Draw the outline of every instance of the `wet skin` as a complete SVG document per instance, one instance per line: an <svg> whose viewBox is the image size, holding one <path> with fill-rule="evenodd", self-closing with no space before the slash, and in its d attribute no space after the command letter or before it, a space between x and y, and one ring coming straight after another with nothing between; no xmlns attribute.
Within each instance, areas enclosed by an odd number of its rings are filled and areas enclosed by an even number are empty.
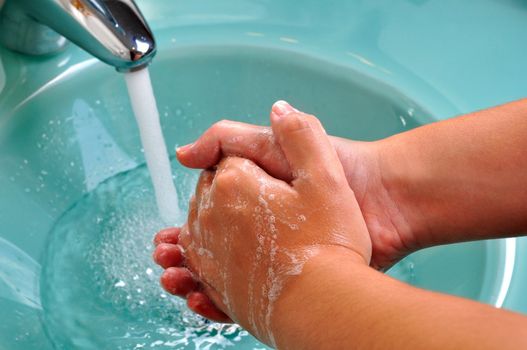
<svg viewBox="0 0 527 350"><path fill-rule="evenodd" d="M237 322L269 342L268 328L273 302L271 294L280 292L278 286L286 283L287 278L280 279L278 271L293 275L300 273L303 264L322 247L335 246L344 247L358 254L362 261L369 263L371 259L371 243L361 211L347 180L335 150L317 119L291 109L286 112L289 121L282 123L274 108L271 121L277 134L277 140L269 140L275 148L274 154L288 159L287 169L292 169L287 182L273 178L250 160L234 157L224 158L214 171L203 172L197 187L195 198L191 201L188 222L184 227L162 230L155 238L154 260L166 270L161 278L161 284L170 293L186 298L189 307L194 311L214 321L229 322L234 314ZM241 257L242 264L233 263L238 257L230 257L231 247L220 249L229 237L240 237L227 243L235 245L242 240L246 246L232 248L236 253L246 251L251 256L258 255L258 248L263 252L259 258ZM225 227L223 220L242 220L241 227ZM265 211L260 228L253 213ZM217 280L210 276L224 276L233 272L239 270L239 275ZM207 262L200 249L214 257L214 263ZM251 288L252 283L258 286L264 285L267 290L262 296L258 288ZM311 146L297 147L304 137ZM262 196L270 200L262 205ZM324 222L324 230L320 230L319 222ZM252 260L252 267L242 268ZM264 242L257 241L260 233ZM281 148L284 152L276 153Z"/></svg>
<svg viewBox="0 0 527 350"><path fill-rule="evenodd" d="M158 233L155 237L154 242L156 248L153 254L153 258L156 263L165 269L160 281L163 288L172 294L186 299L188 308L196 313L213 321L220 322L232 322L226 314L219 310L205 293L202 286L198 284L194 276L185 266L183 253L182 252L183 248L178 245L179 240L180 228L168 228Z"/></svg>

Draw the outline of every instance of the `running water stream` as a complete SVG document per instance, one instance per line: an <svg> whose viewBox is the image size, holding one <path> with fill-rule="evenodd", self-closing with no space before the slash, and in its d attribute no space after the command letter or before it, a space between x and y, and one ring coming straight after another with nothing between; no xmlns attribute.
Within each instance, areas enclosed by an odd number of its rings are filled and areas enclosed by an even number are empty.
<svg viewBox="0 0 527 350"><path fill-rule="evenodd" d="M147 67L138 71L126 73L125 78L131 103L140 133L141 142L144 149L144 153L147 165L153 185L157 204L160 215L166 224L175 224L177 218L181 216L176 189L173 182L169 159L160 123L159 115L148 69Z"/></svg>

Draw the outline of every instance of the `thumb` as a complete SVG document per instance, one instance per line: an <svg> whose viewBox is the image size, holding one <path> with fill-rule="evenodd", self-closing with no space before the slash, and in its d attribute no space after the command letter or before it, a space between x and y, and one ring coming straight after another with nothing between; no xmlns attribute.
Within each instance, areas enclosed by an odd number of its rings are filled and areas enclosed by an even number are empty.
<svg viewBox="0 0 527 350"><path fill-rule="evenodd" d="M299 111L295 109L285 101L278 101L273 105L271 113L271 123L274 134L288 162L293 173L293 184L304 182L312 184L320 184L343 185L347 183L342 165L334 148L331 143L329 138L321 124L317 118Z"/></svg>

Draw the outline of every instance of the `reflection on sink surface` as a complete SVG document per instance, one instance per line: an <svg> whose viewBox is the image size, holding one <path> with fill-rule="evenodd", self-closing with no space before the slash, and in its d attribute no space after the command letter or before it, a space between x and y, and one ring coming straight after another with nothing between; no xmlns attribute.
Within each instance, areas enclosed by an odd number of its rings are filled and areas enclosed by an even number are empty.
<svg viewBox="0 0 527 350"><path fill-rule="evenodd" d="M44 300L50 301L62 294L42 278L40 265L49 272L50 260L61 256L66 261L57 265L67 270L69 258L50 246L58 236L55 223L117 179L124 179L139 170L144 161L137 128L129 105L123 77L73 48L60 56L43 59L31 59L1 50L5 71L0 70L0 87L4 86L0 94L0 227L0 258L0 307L7 322L0 323L0 349L63 348L68 334L57 336L57 329L70 327L47 313ZM156 25L164 30L160 35L160 53L150 69L168 149L192 141L214 122L225 118L260 124L268 124L269 108L275 100L284 99L321 119L330 134L361 140L373 140L407 130L439 117L452 115L457 109L430 84L422 82L395 60L379 65L376 51L366 49L362 40L359 49L338 47L349 37L354 40L362 33L371 33L363 23L350 24L340 32L340 44L328 43L325 51L322 37L313 32L308 33L318 45L310 46L301 31L276 22L271 30L260 22L267 16L261 3L251 2L253 17L215 18L235 24L211 32L210 18L186 16L177 31L170 28L168 19L150 5L146 12L158 17ZM511 242L493 241L432 248L408 257L388 273L415 285L468 297L497 305L503 302L510 280L512 255L517 249ZM138 339L136 344L181 348L204 348L218 329L207 325L199 336L180 344L169 334L150 342ZM110 303L101 308L111 317L121 318L124 333L131 323L136 328L141 316L123 306ZM197 172L184 170L174 162L175 173L186 178L183 189L186 199L194 184ZM147 228L137 225L138 232L127 233L141 238L141 254L147 253L150 232L142 231L155 229L155 221ZM102 233L92 221L89 231L77 226L75 233L95 243ZM154 281L159 271L140 255L137 271L150 271ZM87 298L103 295L95 282L88 290L70 289L61 292L85 292ZM253 338L238 332L246 349L259 347ZM423 91L419 96L405 93L410 85ZM201 27L187 28L184 23L210 23ZM366 18L384 18L385 13L380 10ZM145 334L144 329L128 329L130 335ZM111 280L118 293L123 280ZM224 340L233 341L228 334L214 346L221 348ZM99 348L114 348L102 339ZM255 21L254 25L242 26L243 21ZM147 193L150 189L148 183L141 183ZM391 87L399 78L398 90ZM225 31L238 34L223 37ZM408 1L404 7L419 3ZM310 8L319 7L309 0ZM106 208L115 209L116 201ZM424 1L422 6L437 3ZM303 17L303 26L310 21ZM338 48L340 56L333 55Z"/></svg>
<svg viewBox="0 0 527 350"><path fill-rule="evenodd" d="M40 275L40 265L23 251L4 239L0 238L0 269L0 298L31 308L38 310L42 310L40 299L39 285L35 283Z"/></svg>

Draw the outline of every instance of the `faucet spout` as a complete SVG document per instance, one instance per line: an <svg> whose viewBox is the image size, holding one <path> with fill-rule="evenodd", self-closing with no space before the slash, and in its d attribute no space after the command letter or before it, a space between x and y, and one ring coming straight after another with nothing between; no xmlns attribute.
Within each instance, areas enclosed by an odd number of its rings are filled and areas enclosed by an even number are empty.
<svg viewBox="0 0 527 350"><path fill-rule="evenodd" d="M65 38L71 41L101 60L113 66L120 71L131 71L141 69L150 63L156 52L156 46L154 37L146 21L133 0L7 0L5 6L0 15L0 41L9 48L20 52L32 54L45 54L60 50L66 42Z"/></svg>

